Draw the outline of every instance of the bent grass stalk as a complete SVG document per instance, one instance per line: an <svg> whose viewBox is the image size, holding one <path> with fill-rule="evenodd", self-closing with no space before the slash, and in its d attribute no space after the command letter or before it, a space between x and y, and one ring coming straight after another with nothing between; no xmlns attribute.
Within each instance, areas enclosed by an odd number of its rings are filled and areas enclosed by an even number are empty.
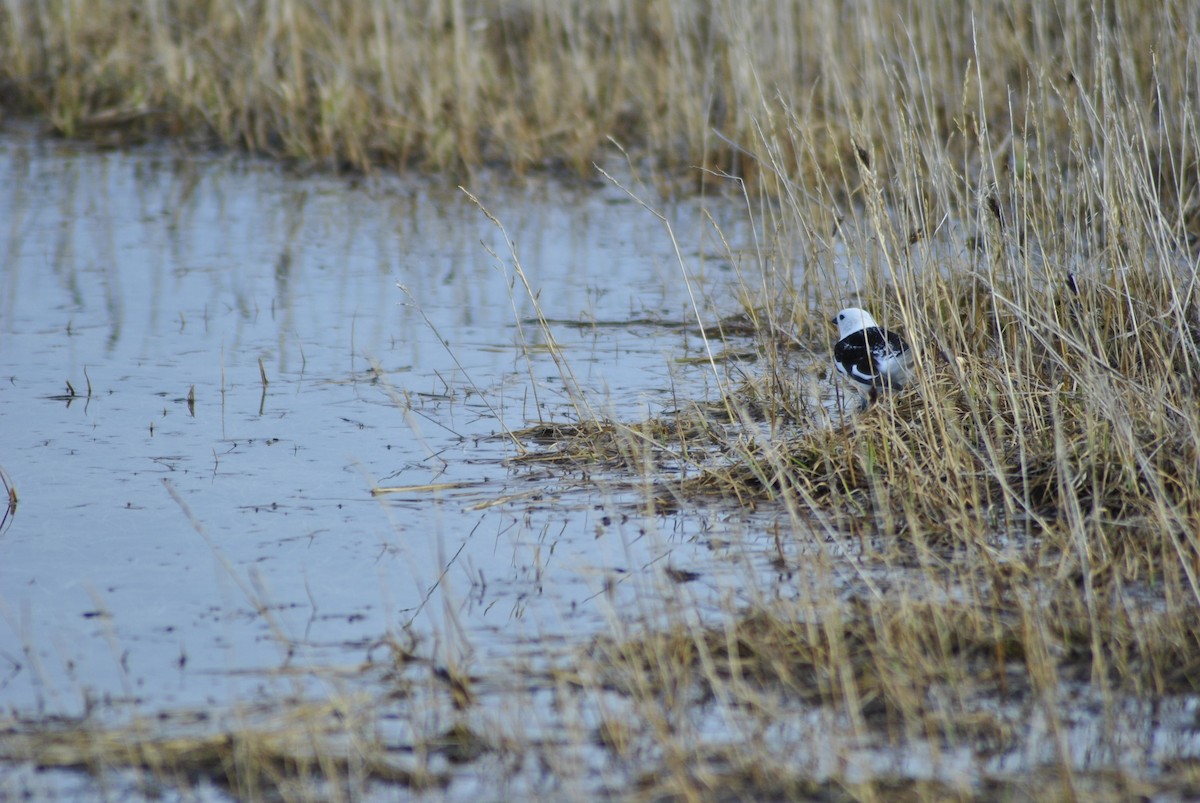
<svg viewBox="0 0 1200 803"><path fill-rule="evenodd" d="M397 284L398 288L408 297L413 306L450 357L459 371L470 385L472 389L481 400L503 431L519 452L524 452L524 445L513 433L501 416L496 411L487 395L477 386L458 358L451 345L439 332L410 291L408 287L402 284ZM406 401L398 405L405 411L406 419L414 433L418 432L411 417L412 406ZM394 402L401 401L391 387L386 387ZM433 451L425 444L426 451L432 455Z"/></svg>
<svg viewBox="0 0 1200 803"><path fill-rule="evenodd" d="M539 294L531 285L518 255L516 245L509 236L502 222L498 219L469 190L459 187L470 200L497 229L503 238L509 253L507 262L489 248L488 253L501 264L509 264L531 304L547 350L557 369L566 389L570 400L581 420L590 421L595 420L596 416L556 341L549 323L541 308ZM532 369L532 365L529 361L530 345L525 338L519 315L515 318L528 366ZM531 385L536 389L537 383L530 373ZM515 299L510 299L516 315Z"/></svg>

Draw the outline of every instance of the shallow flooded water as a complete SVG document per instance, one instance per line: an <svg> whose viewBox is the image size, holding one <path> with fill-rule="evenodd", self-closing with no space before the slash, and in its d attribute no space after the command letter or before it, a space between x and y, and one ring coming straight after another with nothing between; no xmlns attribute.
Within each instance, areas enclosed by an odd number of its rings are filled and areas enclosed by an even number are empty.
<svg viewBox="0 0 1200 803"><path fill-rule="evenodd" d="M465 190L433 179L303 177L252 159L179 155L164 147L117 154L46 142L16 133L0 138L0 467L18 499L0 534L0 704L10 723L32 723L33 739L82 722L120 741L128 725L149 719L166 735L289 730L285 719L327 699L356 699L392 753L453 779L437 795L458 800L589 798L634 786L658 765L655 743L622 764L602 735L639 714L608 678L579 681L572 659L610 639L636 638L663 623L692 630L732 628L745 610L770 610L772 601L855 606L855 598L924 598L929 577L811 523L802 510L695 500L656 506L654 480L681 470L668 459L642 471L588 470L521 458L538 440L512 433L545 422L641 421L720 396L758 365L710 365L700 327L734 311L756 241L742 204L720 197L663 204L671 229L619 187L473 179ZM950 744L865 734L837 710L780 697L756 713L721 699L686 704L673 738L712 754L747 743L754 756L834 785L898 776L979 789L986 778L1021 776L1060 761L1085 770L1143 773L1200 755L1194 698L1114 701L1067 682L1055 693L1067 727L1022 696L978 702L981 740ZM20 761L0 766L0 795L154 797L162 790L137 770L85 767L100 779L44 772ZM816 411L836 409L814 355L790 356L819 381ZM431 760L416 754L460 726L470 729ZM197 796L228 799L201 778ZM1019 559L1021 545L1004 543L1004 559ZM23 753L0 740L0 759ZM474 733L497 739L486 748L473 744ZM319 786L296 797L320 799Z"/></svg>
<svg viewBox="0 0 1200 803"><path fill-rule="evenodd" d="M674 325L694 318L680 268L662 224L614 185L575 191L536 181L516 187L482 179L470 188L505 227L545 316L570 323L552 329L570 375L556 367L502 235L460 188L432 181L296 177L252 160L178 156L167 150L103 154L13 136L0 142L3 232L1 462L18 494L17 514L0 538L0 698L7 709L46 713L215 705L272 694L280 667L355 664L388 632L438 642L435 651L504 656L516 646L595 633L604 619L595 601L607 584L680 548L695 549L698 520L634 517L613 508L620 500L505 464L520 449L504 432L541 420L577 420L575 381L596 414L636 419L711 393L712 368L680 366L676 359L702 353L694 330ZM746 235L735 204L719 200L679 203L668 211L684 242L703 245L684 255L704 309L732 308L729 264L703 251L716 243L710 214L734 243Z"/></svg>

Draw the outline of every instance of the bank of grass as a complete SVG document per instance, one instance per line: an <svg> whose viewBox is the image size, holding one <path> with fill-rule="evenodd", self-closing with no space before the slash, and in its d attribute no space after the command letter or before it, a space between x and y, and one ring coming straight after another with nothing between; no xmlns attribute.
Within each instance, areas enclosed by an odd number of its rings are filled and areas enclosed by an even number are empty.
<svg viewBox="0 0 1200 803"><path fill-rule="evenodd" d="M989 127L995 147L1012 152L1015 170L1073 136L1086 148L1105 146L1105 133L1090 124L1124 112L1127 99L1137 99L1154 148L1181 149L1185 141L1157 142L1161 129L1185 133L1185 108L1194 94L1196 11L1180 0L1160 4L1068 2L1049 9L1037 2L945 4L875 0L850 7L832 0L809 3L636 0L506 0L346 3L329 0L79 1L6 0L0 7L0 96L7 110L37 113L58 133L124 143L167 134L336 168L409 167L462 170L485 164L511 167L564 166L584 174L611 150L610 138L653 163L677 168L702 165L754 177L766 160L781 165L817 190L843 184L859 153L915 178L933 161L946 160L962 173L978 169L977 136ZM922 139L902 143L893 124L898 114L909 117ZM1163 166L1185 166L1169 155Z"/></svg>
<svg viewBox="0 0 1200 803"><path fill-rule="evenodd" d="M636 769L653 756L652 789L667 797L827 795L820 772L796 772L812 749L785 736L789 722L812 722L812 711L837 712L820 721L847 796L892 800L895 778L864 770L871 747L921 758L902 792L924 800L995 794L1012 799L1124 799L1137 794L1194 794L1196 746L1183 746L1172 761L1122 757L1124 739L1151 749L1131 708L1195 698L1200 672L1200 256L1200 139L1193 76L1200 53L1177 37L1196 29L1200 11L1170 4L1161 12L1113 3L1097 19L1068 4L1047 19L1009 6L1007 23L1028 22L1021 45L998 59L980 49L997 46L995 19L979 8L973 24L937 30L979 44L959 53L952 83L938 83L940 61L926 59L919 16L892 7L897 25L876 27L877 60L864 67L833 55L828 73L846 76L833 93L856 148L825 161L831 128L814 128L806 102L784 94L759 101L755 182L731 180L763 224L763 247L750 257L733 253L759 352L752 382L725 384L725 404L662 421L571 433L553 452L587 465L619 462L638 472L672 458L687 476L671 482L658 474L654 492L682 509L704 495L787 511L804 557L770 556L779 571L807 578L784 589L748 589L750 604L702 625L695 610L667 607L676 627L621 631L597 645L590 666L598 686L617 689L634 712L608 721L614 752ZM918 345L918 382L864 412L825 420L806 365L830 348L829 315L850 303L867 307ZM960 784L920 786L921 777L939 778L938 757L964 750L974 757ZM705 719L757 734L745 745L707 735ZM1017 755L1035 787L992 769ZM853 557L834 572L821 544ZM1090 750L1081 746L1089 726L1110 732Z"/></svg>
<svg viewBox="0 0 1200 803"><path fill-rule="evenodd" d="M1200 9L1186 3L1039 4L838 3L511 3L341 4L319 2L107 4L9 2L1 10L3 96L69 134L186 135L327 166L452 168L565 165L584 174L619 141L640 167L703 165L689 175L744 195L763 235L757 253L727 255L742 276L746 313L729 344L758 349L750 383L723 382L723 403L657 422L600 422L581 405L581 420L516 433L554 446L524 459L619 474L652 489L659 510L687 510L700 496L779 510L786 525L769 560L799 580L751 590L713 622L686 606L687 572L663 576L673 627L616 627L579 658L578 677L555 688L560 704L600 708L596 740L629 780L622 794L656 800L811 796L822 799L1106 798L1195 792L1197 754L1185 740L1170 760L1124 761L1121 732L1139 702L1165 707L1200 684L1200 172L1196 106ZM831 342L828 315L853 301L917 343L917 383L860 415L831 413L823 364ZM794 763L787 728L793 722L825 722L829 755L819 771ZM869 748L894 756L924 750L905 772L872 772ZM1092 759L1072 747L1090 716L1109 735ZM968 770L939 773L937 755L967 751Z"/></svg>

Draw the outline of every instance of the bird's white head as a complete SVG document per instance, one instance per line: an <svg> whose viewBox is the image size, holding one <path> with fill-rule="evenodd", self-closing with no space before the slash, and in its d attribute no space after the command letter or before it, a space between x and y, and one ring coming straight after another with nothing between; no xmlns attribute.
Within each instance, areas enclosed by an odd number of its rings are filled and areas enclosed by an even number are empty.
<svg viewBox="0 0 1200 803"><path fill-rule="evenodd" d="M838 326L839 338L844 338L863 329L878 326L877 322L869 312L859 308L847 308L842 310L833 318L833 322Z"/></svg>

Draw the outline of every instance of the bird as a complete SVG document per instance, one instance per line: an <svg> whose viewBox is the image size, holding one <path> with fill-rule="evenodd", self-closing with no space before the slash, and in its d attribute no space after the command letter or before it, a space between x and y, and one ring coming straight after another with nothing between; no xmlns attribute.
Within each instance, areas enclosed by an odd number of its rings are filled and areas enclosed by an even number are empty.
<svg viewBox="0 0 1200 803"><path fill-rule="evenodd" d="M834 362L837 370L862 397L862 410L877 398L880 391L898 391L912 380L913 354L909 345L899 334L882 329L870 313L860 308L847 308L840 311L831 321L838 327L839 339L833 350Z"/></svg>

